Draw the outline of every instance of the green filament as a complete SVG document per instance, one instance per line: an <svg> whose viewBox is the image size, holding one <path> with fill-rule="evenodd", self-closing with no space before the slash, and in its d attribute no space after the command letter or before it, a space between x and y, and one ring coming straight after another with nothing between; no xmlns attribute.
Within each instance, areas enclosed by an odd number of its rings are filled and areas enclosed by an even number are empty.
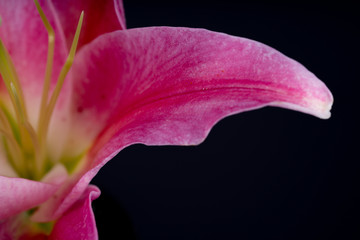
<svg viewBox="0 0 360 240"><path fill-rule="evenodd" d="M46 141L51 118L62 87L65 79L73 63L78 43L84 15L84 12L81 13L73 41L69 54L64 65L61 70L52 94L49 99L50 85L54 61L55 39L55 33L44 13L38 1L34 0L37 10L48 33L48 45L47 60L38 121L37 132L29 121L23 93L16 71L10 56L2 41L0 39L0 73L6 88L13 109L15 114L15 121L0 100L0 136L2 136L5 150L10 164L19 176L37 180L41 179L47 171L46 167L50 164L46 154ZM2 21L0 17L0 26Z"/></svg>

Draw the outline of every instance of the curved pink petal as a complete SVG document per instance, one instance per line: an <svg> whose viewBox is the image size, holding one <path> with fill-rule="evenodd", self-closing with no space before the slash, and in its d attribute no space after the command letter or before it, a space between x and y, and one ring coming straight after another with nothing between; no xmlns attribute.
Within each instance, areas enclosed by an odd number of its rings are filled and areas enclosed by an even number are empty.
<svg viewBox="0 0 360 240"><path fill-rule="evenodd" d="M11 178L0 176L0 206L0 221L14 215L37 206L44 202L48 199L55 193L59 186L56 185L33 181L25 179L19 178Z"/></svg>
<svg viewBox="0 0 360 240"><path fill-rule="evenodd" d="M79 138L91 140L97 136L96 141L87 157L87 167L61 190L60 197L44 204L34 216L34 219L51 219L61 215L81 194L97 171L120 150L133 143L142 143L150 145L166 145L173 144L180 145L197 144L204 140L213 125L221 119L229 115L266 106L279 106L302 111L323 118L329 117L332 97L326 86L304 67L300 64L266 45L250 40L198 29L174 28L165 27L161 28L148 28L119 31L102 36L83 48L78 55L72 72L74 85L72 112L72 142Z"/></svg>
<svg viewBox="0 0 360 240"><path fill-rule="evenodd" d="M123 2L122 0L114 0L115 10L119 21L121 26L121 29L125 30L126 28L126 23L125 12Z"/></svg>
<svg viewBox="0 0 360 240"><path fill-rule="evenodd" d="M48 236L44 233L39 232L36 227L29 225L29 221L25 215L17 215L5 220L0 221L0 240L12 240L16 239L23 240L32 240L47 239L60 240L75 239L94 240L98 239L96 225L94 215L91 206L91 202L99 196L100 192L98 188L94 186L88 186L79 199L67 210L56 222L50 236Z"/></svg>
<svg viewBox="0 0 360 240"><path fill-rule="evenodd" d="M79 172L67 180L67 182L64 182L57 192L43 204L39 207L37 211L31 217L32 221L39 222L45 222L54 220L58 218L72 206L81 196L89 184L92 178L96 174L89 176L86 173L88 169L84 168L81 172Z"/></svg>
<svg viewBox="0 0 360 240"><path fill-rule="evenodd" d="M122 0L77 0L75 1L71 0L55 1L53 0L52 2L65 36L67 45L70 48L77 25L81 11L84 11L84 21L78 45L78 50L84 45L90 42L97 37L105 33L126 28L124 10Z"/></svg>
<svg viewBox="0 0 360 240"><path fill-rule="evenodd" d="M98 238L97 230L94 216L91 205L92 201L100 195L100 191L97 187L93 186L88 186L84 193L82 195L80 199L78 199L76 203L72 205L70 209L66 211L56 223L52 232L48 239L53 240L71 240L76 239L97 240Z"/></svg>
<svg viewBox="0 0 360 240"><path fill-rule="evenodd" d="M74 94L73 120L87 130L86 126L110 126L102 133L106 140L119 133L119 146L138 142L151 145L158 144L197 144L201 142L215 123L225 116L266 106L278 106L301 111L323 118L329 118L332 101L332 96L326 86L302 65L266 45L250 40L198 29L174 28L162 27L164 28L148 28L119 31L100 38L79 54L73 73L75 78Z"/></svg>

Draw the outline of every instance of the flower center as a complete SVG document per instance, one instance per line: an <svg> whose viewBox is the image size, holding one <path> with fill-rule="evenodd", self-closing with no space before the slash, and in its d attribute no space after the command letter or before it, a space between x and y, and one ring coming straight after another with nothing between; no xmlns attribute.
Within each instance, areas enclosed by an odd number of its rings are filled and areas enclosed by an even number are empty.
<svg viewBox="0 0 360 240"><path fill-rule="evenodd" d="M65 79L72 65L75 55L83 20L84 12L81 13L73 41L67 58L58 77L55 87L50 97L49 93L53 65L55 42L55 33L44 13L37 0L34 0L36 6L48 34L48 47L47 60L42 95L37 128L31 125L28 118L27 110L23 92L16 70L9 53L0 38L0 71L13 111L13 113L6 108L6 104L0 98L0 136L2 139L7 159L12 167L20 177L37 180L40 180L54 163L48 159L46 151L47 146L46 142L50 121L58 98ZM2 22L0 18L0 28Z"/></svg>

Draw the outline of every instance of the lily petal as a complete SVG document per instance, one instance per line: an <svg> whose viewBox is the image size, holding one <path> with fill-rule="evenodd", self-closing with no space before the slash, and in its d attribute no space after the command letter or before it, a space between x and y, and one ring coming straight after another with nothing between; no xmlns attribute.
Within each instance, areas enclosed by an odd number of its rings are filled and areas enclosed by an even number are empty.
<svg viewBox="0 0 360 240"><path fill-rule="evenodd" d="M19 213L30 209L37 206L47 200L51 196L55 193L58 188L57 185L39 182L29 180L21 178L11 178L0 176L0 201L1 205L0 212L0 219L2 220ZM16 201L13 200L16 199Z"/></svg>
<svg viewBox="0 0 360 240"><path fill-rule="evenodd" d="M103 165L125 147L135 143L141 143L149 145L181 145L198 144L203 141L215 123L226 116L267 106L278 106L301 111L323 118L329 117L332 100L331 93L319 79L302 65L265 45L251 40L199 29L156 27L119 31L101 36L83 48L77 56L72 72L74 86L72 104L72 138L66 142L83 142L96 140L87 156L87 165L76 179L63 188L60 197L43 205L33 217L41 221L51 219L61 215L80 195L92 178Z"/></svg>
<svg viewBox="0 0 360 240"><path fill-rule="evenodd" d="M323 118L329 118L332 101L332 95L325 85L302 65L268 46L251 40L198 29L157 27L153 28L134 29L107 34L95 41L79 54L73 73L75 77L74 95L73 118L88 132L96 126L110 126L103 130L102 136L109 138L120 133L119 146L127 145L135 142L152 145L175 144L179 145L197 144L203 141L213 125L225 116L266 106L277 106L297 110Z"/></svg>
<svg viewBox="0 0 360 240"><path fill-rule="evenodd" d="M81 198L74 204L71 207L68 211L63 214L61 218L57 221L51 234L49 238L51 240L70 240L75 239L98 240L97 230L94 215L92 210L91 203L94 200L100 195L100 191L97 187L90 185L83 194Z"/></svg>
<svg viewBox="0 0 360 240"><path fill-rule="evenodd" d="M97 37L105 33L126 28L124 10L122 0L104 0L100 1L96 0L65 0L63 1L52 1L56 13L60 22L60 26L62 27L68 48L70 48L73 39L73 35L76 29L77 23L82 10L84 12L84 22L78 45L78 50L84 45L88 43Z"/></svg>

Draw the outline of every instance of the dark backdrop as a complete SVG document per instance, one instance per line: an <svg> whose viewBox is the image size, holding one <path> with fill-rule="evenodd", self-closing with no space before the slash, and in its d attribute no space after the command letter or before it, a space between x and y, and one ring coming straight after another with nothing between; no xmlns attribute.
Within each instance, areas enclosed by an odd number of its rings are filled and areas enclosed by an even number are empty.
<svg viewBox="0 0 360 240"><path fill-rule="evenodd" d="M100 239L178 240L207 239L360 239L359 202L359 186L356 181L359 175L358 104L358 89L355 85L359 80L359 24L355 6L346 4L323 4L295 1L291 3L248 1L221 1L202 4L192 1L143 2L124 0L128 28L163 25L174 26L199 27L253 39L269 45L302 63L324 81L333 93L335 100L330 120L321 120L305 114L276 108L268 108L244 113L227 118L216 125L205 142L197 147L149 147L141 145L134 145L122 151L100 171L92 183L100 187L102 194L93 204L98 226Z"/></svg>

